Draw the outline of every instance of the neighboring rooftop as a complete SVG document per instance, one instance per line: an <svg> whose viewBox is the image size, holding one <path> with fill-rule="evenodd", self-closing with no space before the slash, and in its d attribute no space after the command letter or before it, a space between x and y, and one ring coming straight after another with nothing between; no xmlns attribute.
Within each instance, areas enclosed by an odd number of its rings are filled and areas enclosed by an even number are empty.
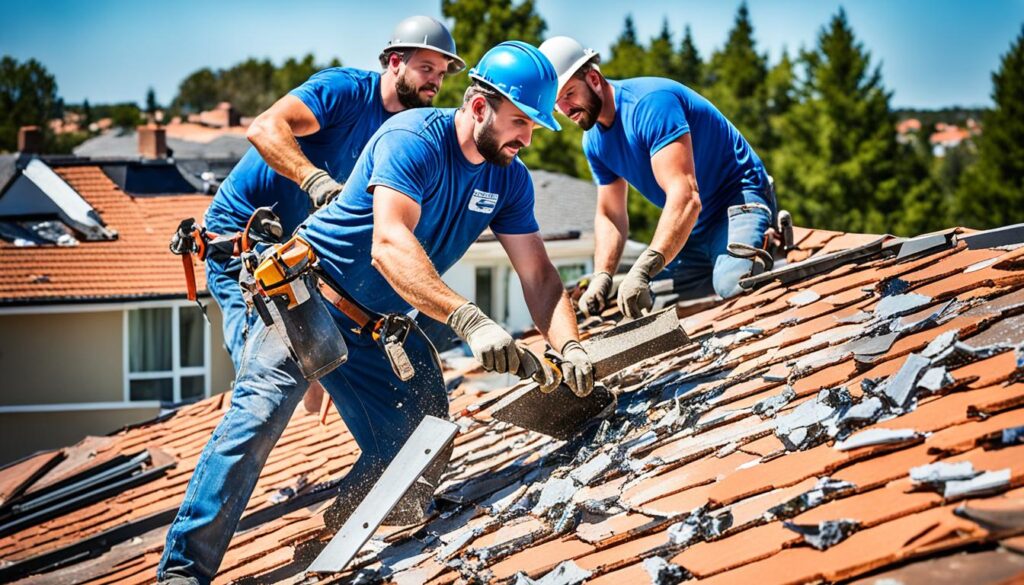
<svg viewBox="0 0 1024 585"><path fill-rule="evenodd" d="M182 218L201 217L211 197L195 193L173 165L163 162L55 160L32 159L22 169L10 173L7 191L0 184L0 236L0 259L0 305L184 297L185 289L181 260L168 252L168 241ZM199 288L205 288L204 270L196 269ZM183 189L184 193L166 193L166 188ZM123 189L143 191L135 195L126 193Z"/></svg>
<svg viewBox="0 0 1024 585"><path fill-rule="evenodd" d="M758 289L693 314L681 304L677 314L690 342L611 374L603 382L619 396L615 412L568 443L493 420L490 408L511 389L483 390L491 379L474 370L446 369L453 418L463 428L438 498L440 514L417 527L382 527L345 574L324 577L323 582L451 583L461 581L587 583L782 583L884 578L907 583L916 575L953 577L961 582L1000 582L1024 574L1024 259L1024 225L987 232L951 230L911 240L799 229L790 264L754 282ZM152 583L167 524L175 512L199 453L230 400L223 394L146 424L25 460L0 471L0 580L24 578L22 582ZM320 582L302 573L325 541L322 516L336 482L355 460L357 449L332 407L318 415L298 411L270 456L216 583ZM612 329L620 316L614 307L582 324L588 335ZM44 500L58 488L81 499ZM120 484L97 476L116 465Z"/></svg>

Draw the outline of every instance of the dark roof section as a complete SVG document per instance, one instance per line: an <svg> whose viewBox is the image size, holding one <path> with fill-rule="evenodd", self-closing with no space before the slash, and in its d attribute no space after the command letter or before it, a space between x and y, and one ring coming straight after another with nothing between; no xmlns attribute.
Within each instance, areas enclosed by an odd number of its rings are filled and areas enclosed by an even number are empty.
<svg viewBox="0 0 1024 585"><path fill-rule="evenodd" d="M592 234L596 202L596 188L593 183L562 174L533 169L532 174L535 190L535 214L541 229L541 234L547 239L557 235L575 232L582 234Z"/></svg>
<svg viewBox="0 0 1024 585"><path fill-rule="evenodd" d="M185 140L168 136L166 140L168 148L172 151L174 159L239 160L251 146L243 134L225 134L207 142ZM74 153L79 156L97 158L108 158L137 159L139 156L137 132L133 131L111 131L90 139L75 148Z"/></svg>

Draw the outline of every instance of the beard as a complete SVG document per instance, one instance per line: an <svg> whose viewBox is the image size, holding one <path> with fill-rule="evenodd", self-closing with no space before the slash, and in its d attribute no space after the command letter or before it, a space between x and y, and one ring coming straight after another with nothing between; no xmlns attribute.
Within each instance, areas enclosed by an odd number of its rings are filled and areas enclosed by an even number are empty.
<svg viewBox="0 0 1024 585"><path fill-rule="evenodd" d="M603 107L603 97L593 90L589 85L585 85L587 92L583 94L583 103L579 107L573 108L566 112L566 116L572 118L575 114L579 113L580 115L576 123L582 130L587 131L594 126Z"/></svg>
<svg viewBox="0 0 1024 585"><path fill-rule="evenodd" d="M436 93L439 89L437 86L430 82L418 87L409 82L405 71L396 78L396 91L399 102L406 108L415 108L431 106L433 97L426 97L419 94L423 91L432 90Z"/></svg>
<svg viewBox="0 0 1024 585"><path fill-rule="evenodd" d="M493 112L490 112L484 122L474 131L474 141L478 150L487 162L503 167L509 167L516 155L507 153L502 149L506 147L521 148L525 145L517 140L499 144L493 126Z"/></svg>

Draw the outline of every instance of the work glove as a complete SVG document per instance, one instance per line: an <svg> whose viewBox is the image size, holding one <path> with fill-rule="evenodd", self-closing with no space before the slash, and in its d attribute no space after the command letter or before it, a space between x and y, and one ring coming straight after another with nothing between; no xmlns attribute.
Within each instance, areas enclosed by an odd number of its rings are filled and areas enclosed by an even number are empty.
<svg viewBox="0 0 1024 585"><path fill-rule="evenodd" d="M612 287L612 278L610 274L602 271L594 274L590 279L590 281L585 291L579 299L578 306L581 312L588 317L600 314L607 304L609 294Z"/></svg>
<svg viewBox="0 0 1024 585"><path fill-rule="evenodd" d="M649 286L650 279L663 270L665 263L665 257L660 253L648 247L639 257L619 286L618 293L618 303L623 315L629 318L639 318L645 310L650 310L653 306L653 300Z"/></svg>
<svg viewBox="0 0 1024 585"><path fill-rule="evenodd" d="M482 364L485 370L501 373L516 373L520 366L519 351L511 335L481 311L475 304L467 302L451 313L446 321L459 337L467 342L473 354Z"/></svg>
<svg viewBox="0 0 1024 585"><path fill-rule="evenodd" d="M594 370L592 362L588 354L579 342L575 340L571 340L563 346L561 352L563 360L561 366L564 383L579 397L585 397L592 392L594 384Z"/></svg>
<svg viewBox="0 0 1024 585"><path fill-rule="evenodd" d="M337 182L325 171L319 169L309 174L300 185L301 189L308 193L314 208L318 209L323 207L336 197L343 190L343 185Z"/></svg>

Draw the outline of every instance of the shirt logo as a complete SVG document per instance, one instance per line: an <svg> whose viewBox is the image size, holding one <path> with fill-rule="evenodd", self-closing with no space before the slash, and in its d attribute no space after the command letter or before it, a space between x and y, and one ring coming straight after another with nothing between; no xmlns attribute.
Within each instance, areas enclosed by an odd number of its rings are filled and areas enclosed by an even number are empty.
<svg viewBox="0 0 1024 585"><path fill-rule="evenodd" d="M488 214L493 213L499 197L498 193L491 193L475 189L469 202L468 207L471 211Z"/></svg>

